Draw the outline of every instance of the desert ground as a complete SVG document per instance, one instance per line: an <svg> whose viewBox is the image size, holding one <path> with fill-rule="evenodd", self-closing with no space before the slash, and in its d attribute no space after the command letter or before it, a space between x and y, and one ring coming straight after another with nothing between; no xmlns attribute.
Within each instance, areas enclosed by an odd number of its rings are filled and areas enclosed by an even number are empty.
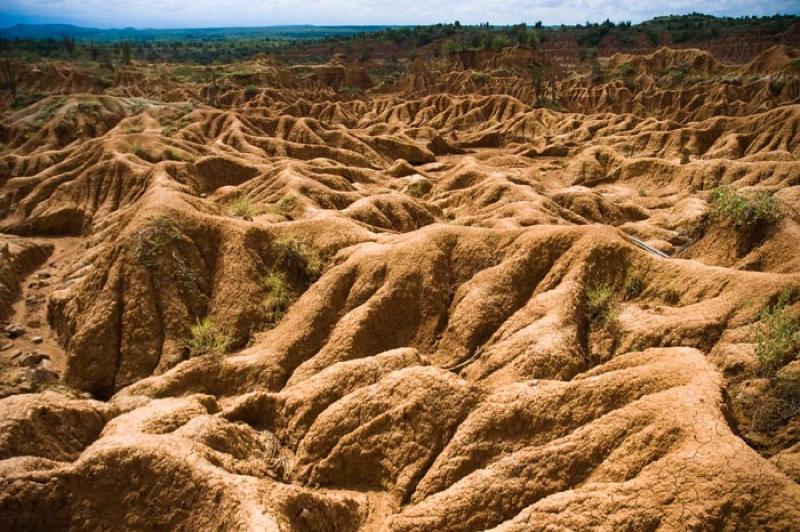
<svg viewBox="0 0 800 532"><path fill-rule="evenodd" d="M354 59L335 53L327 64L285 65L269 54L218 67L184 67L181 79L170 65L136 62L116 67L111 88L85 66L56 61L16 64L17 87L47 96L16 109L5 101L0 122L0 443L0 529L9 530L292 530L311 531L792 530L800 524L800 324L800 50L777 44L742 62L723 62L706 50L662 48L647 54L612 54L593 65L559 66L537 51L516 46L497 51L459 52L446 59L409 61L401 74L377 81Z"/></svg>

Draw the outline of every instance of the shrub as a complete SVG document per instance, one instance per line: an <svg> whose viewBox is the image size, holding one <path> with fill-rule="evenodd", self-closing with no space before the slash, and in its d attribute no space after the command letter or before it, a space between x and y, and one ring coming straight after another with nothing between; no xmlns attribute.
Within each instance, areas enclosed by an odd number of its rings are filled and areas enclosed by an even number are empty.
<svg viewBox="0 0 800 532"><path fill-rule="evenodd" d="M134 142L129 145L128 148L129 153L133 153L138 157L142 159L147 160L149 156L149 152L138 143Z"/></svg>
<svg viewBox="0 0 800 532"><path fill-rule="evenodd" d="M295 271L302 274L309 280L314 280L318 278L322 271L322 262L317 252L298 239L291 237L284 237L277 239L275 243L278 252L279 260L283 265L286 270Z"/></svg>
<svg viewBox="0 0 800 532"><path fill-rule="evenodd" d="M189 338L184 342L184 346L188 351L190 357L193 357L207 354L214 355L221 355L227 350L231 343L232 339L228 334L218 328L210 318L206 317L198 321L189 328Z"/></svg>
<svg viewBox="0 0 800 532"><path fill-rule="evenodd" d="M131 113L135 115L139 114L143 111L145 107L145 103L140 100L136 100L132 103L131 108Z"/></svg>
<svg viewBox="0 0 800 532"><path fill-rule="evenodd" d="M247 99L251 99L256 96L258 92L258 88L254 85L248 85L245 87L244 94L246 98Z"/></svg>
<svg viewBox="0 0 800 532"><path fill-rule="evenodd" d="M486 84L490 81L490 77L487 73L481 72L472 72L471 77L472 81L477 85L482 85Z"/></svg>
<svg viewBox="0 0 800 532"><path fill-rule="evenodd" d="M761 365L761 369L764 376L773 377L776 371L790 356L797 358L799 354L797 348L800 341L800 319L789 315L788 308L791 296L791 291L784 291L774 305L768 306L761 310L758 316L759 320L753 327L753 333L755 341L755 353Z"/></svg>
<svg viewBox="0 0 800 532"><path fill-rule="evenodd" d="M615 320L614 295L613 287L602 283L598 283L589 288L585 291L586 305L586 315L592 327L603 326L608 324Z"/></svg>
<svg viewBox="0 0 800 532"><path fill-rule="evenodd" d="M180 291L184 293L189 291L193 287L195 286L196 280L195 274L191 267L182 259L177 258L177 266L171 271L171 276L177 285Z"/></svg>
<svg viewBox="0 0 800 532"><path fill-rule="evenodd" d="M663 297L665 302L671 305L677 304L680 300L680 293L676 287L672 286L668 286L665 291Z"/></svg>
<svg viewBox="0 0 800 532"><path fill-rule="evenodd" d="M161 252L164 247L172 243L177 242L180 238L180 232L176 223L171 217L164 215L151 218L148 226L140 230L136 233L137 245L137 256L140 263L147 267L154 267Z"/></svg>
<svg viewBox="0 0 800 532"><path fill-rule="evenodd" d="M642 276L637 272L632 272L627 277L625 285L624 294L626 299L633 299L639 296L644 289L644 281Z"/></svg>
<svg viewBox="0 0 800 532"><path fill-rule="evenodd" d="M760 222L773 223L777 218L777 200L769 192L759 192L752 201L739 194L732 186L721 186L714 189L711 196L712 214L715 218L725 219L731 222L737 228L756 224Z"/></svg>
<svg viewBox="0 0 800 532"><path fill-rule="evenodd" d="M281 198L276 204L277 209L284 213L290 210L295 206L297 198L295 194L289 193Z"/></svg>
<svg viewBox="0 0 800 532"><path fill-rule="evenodd" d="M240 196L231 202L230 206L231 212L234 216L242 218L251 218L257 214L256 209L249 199L244 196Z"/></svg>
<svg viewBox="0 0 800 532"><path fill-rule="evenodd" d="M296 298L296 294L289 287L285 273L280 271L272 271L263 279L263 284L266 294L263 303L269 319L273 323L279 321L288 308Z"/></svg>

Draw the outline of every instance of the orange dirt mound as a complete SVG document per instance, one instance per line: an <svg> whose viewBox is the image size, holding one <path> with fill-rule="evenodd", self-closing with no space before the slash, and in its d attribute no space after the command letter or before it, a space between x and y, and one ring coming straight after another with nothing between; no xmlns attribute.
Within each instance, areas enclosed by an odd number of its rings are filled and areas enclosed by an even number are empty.
<svg viewBox="0 0 800 532"><path fill-rule="evenodd" d="M621 55L567 73L540 53L517 47L498 52L464 53L427 63L418 57L404 75L378 83L352 59L335 55L328 64L284 66L268 55L237 65L202 68L136 64L116 70L113 85L100 91L89 67L58 63L19 65L19 87L47 95L22 109L3 108L0 137L0 466L0 529L188 529L317 530L792 529L800 519L800 361L800 257L800 82L795 71L797 50L773 47L746 65L724 64L704 51L662 49L648 56ZM767 325L779 322L789 333L777 339Z"/></svg>

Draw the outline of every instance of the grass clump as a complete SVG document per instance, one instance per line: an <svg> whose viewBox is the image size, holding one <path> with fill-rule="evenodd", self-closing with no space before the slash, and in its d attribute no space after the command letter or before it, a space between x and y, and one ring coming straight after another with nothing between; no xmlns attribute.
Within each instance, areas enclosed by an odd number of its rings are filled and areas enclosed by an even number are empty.
<svg viewBox="0 0 800 532"><path fill-rule="evenodd" d="M792 293L787 290L782 293L775 304L762 309L758 316L759 320L753 327L753 332L755 343L755 353L760 363L762 374L766 377L773 377L778 369L790 358L797 358L800 354L797 347L800 342L800 318L790 315L788 309Z"/></svg>
<svg viewBox="0 0 800 532"><path fill-rule="evenodd" d="M663 295L663 298L665 302L671 305L674 305L680 302L680 293L675 286L670 285L666 289Z"/></svg>
<svg viewBox="0 0 800 532"><path fill-rule="evenodd" d="M189 336L184 343L184 347L188 350L190 358L202 355L221 355L227 350L232 341L231 337L226 333L216 326L211 318L206 317L198 321L189 328Z"/></svg>
<svg viewBox="0 0 800 532"><path fill-rule="evenodd" d="M308 280L315 280L322 274L322 261L317 252L302 241L292 237L281 237L275 242L280 262L286 270L300 273Z"/></svg>
<svg viewBox="0 0 800 532"><path fill-rule="evenodd" d="M592 327L602 327L614 321L616 315L616 311L614 303L615 295L613 288L609 285L602 283L598 283L585 290L586 310L586 315L589 322Z"/></svg>
<svg viewBox="0 0 800 532"><path fill-rule="evenodd" d="M751 199L747 198L740 194L731 186L719 186L713 190L711 197L712 216L719 219L723 219L728 221L738 228L754 225L761 222L772 223L777 220L777 200L773 195L767 192L761 192Z"/></svg>
<svg viewBox="0 0 800 532"><path fill-rule="evenodd" d="M296 300L296 295L289 285L285 273L281 271L273 271L263 278L263 284L266 294L263 303L268 319L273 323L278 322L292 303Z"/></svg>
<svg viewBox="0 0 800 532"><path fill-rule="evenodd" d="M257 213L256 207L253 204L246 196L239 196L230 203L230 209L233 216L241 218L253 218Z"/></svg>

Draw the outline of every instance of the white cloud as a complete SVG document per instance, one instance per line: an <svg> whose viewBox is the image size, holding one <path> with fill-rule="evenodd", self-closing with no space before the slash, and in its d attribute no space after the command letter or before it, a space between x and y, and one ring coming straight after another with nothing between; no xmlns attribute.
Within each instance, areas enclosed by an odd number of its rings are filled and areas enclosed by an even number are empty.
<svg viewBox="0 0 800 532"><path fill-rule="evenodd" d="M572 23L609 19L638 21L658 15L683 13L695 11L719 15L762 15L779 13L800 13L800 0L780 0L774 1L752 0L737 1L725 0L665 0L661 2L608 0L465 0L438 2L425 0L123 0L4 0L1 10L6 18L17 16L67 21L88 25L121 27L126 26L149 27L248 26L280 24L420 24L459 20L463 23L476 23L486 21L497 24L542 20L547 24Z"/></svg>

